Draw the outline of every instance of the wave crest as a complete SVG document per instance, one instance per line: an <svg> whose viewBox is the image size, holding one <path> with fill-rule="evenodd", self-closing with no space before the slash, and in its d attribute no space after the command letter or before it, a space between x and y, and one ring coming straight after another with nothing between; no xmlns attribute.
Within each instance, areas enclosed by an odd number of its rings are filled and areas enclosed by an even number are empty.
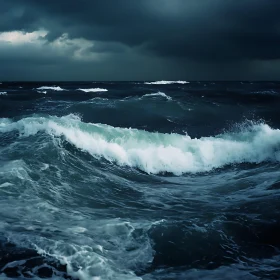
<svg viewBox="0 0 280 280"><path fill-rule="evenodd" d="M155 174L163 172L168 172L178 175L185 173L193 173L209 171L213 169L232 164L245 163L260 163L266 161L280 162L280 130L271 128L266 124L252 124L250 128L246 127L241 131L232 133L226 133L212 137L192 138L186 135L172 134L153 133L141 130L115 127L103 124L99 124L83 123L80 118L74 115L69 115L60 118L56 117L33 117L25 118L16 122L6 119L0 120L0 132L19 131L22 136L34 135L40 131L56 137L63 137L70 143L80 149L87 152L96 158L103 158L122 166L127 166L141 169L146 172Z"/></svg>
<svg viewBox="0 0 280 280"><path fill-rule="evenodd" d="M101 88L96 88L82 89L80 88L77 90L82 91L87 93L92 92L106 92L109 90Z"/></svg>
<svg viewBox="0 0 280 280"><path fill-rule="evenodd" d="M161 80L163 81L148 82L145 82L145 84L154 85L162 85L177 84L187 84L190 82L184 81L179 81L181 80L177 81L165 81Z"/></svg>
<svg viewBox="0 0 280 280"><path fill-rule="evenodd" d="M66 91L66 89L64 89L58 86L48 87L50 86L43 86L36 89L40 91L42 90L42 91L46 90L61 91Z"/></svg>
<svg viewBox="0 0 280 280"><path fill-rule="evenodd" d="M156 93L146 94L141 97L163 97L167 99L168 100L172 100L172 98L164 93L165 92L158 92Z"/></svg>

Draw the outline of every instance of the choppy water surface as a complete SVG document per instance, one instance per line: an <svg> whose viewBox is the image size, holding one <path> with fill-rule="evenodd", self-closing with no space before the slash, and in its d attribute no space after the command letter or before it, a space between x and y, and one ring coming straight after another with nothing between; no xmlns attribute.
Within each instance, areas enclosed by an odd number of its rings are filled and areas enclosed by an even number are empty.
<svg viewBox="0 0 280 280"><path fill-rule="evenodd" d="M0 279L14 278L27 279L167 279L278 279L280 275L280 205L279 200L280 178L280 83L258 83L242 82L226 83L153 81L155 82L103 83L0 83Z"/></svg>

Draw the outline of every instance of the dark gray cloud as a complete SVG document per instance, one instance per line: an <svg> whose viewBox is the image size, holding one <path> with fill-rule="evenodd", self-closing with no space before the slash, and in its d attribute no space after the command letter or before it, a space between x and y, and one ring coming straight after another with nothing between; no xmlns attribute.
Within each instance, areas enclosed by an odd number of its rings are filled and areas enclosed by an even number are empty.
<svg viewBox="0 0 280 280"><path fill-rule="evenodd" d="M43 29L49 31L42 40L46 46L56 41L64 34L68 34L64 44L71 44L71 40L84 39L88 42L93 42L93 45L77 50L77 46L65 48L63 55L56 53L54 46L44 47L45 55L34 58L39 63L49 56L48 60L58 64L63 60L70 64L73 56L84 56L83 65L87 69L97 66L104 69L109 67L118 68L112 64L123 59L120 63L127 67L133 67L120 70L124 81L133 70L135 77L139 79L154 79L157 75L147 70L152 68L154 73L162 67L165 76L190 77L195 79L252 78L268 79L274 76L277 70L280 57L280 2L276 0L163 0L104 0L100 1L88 0L73 1L65 0L16 0L10 1L0 0L2 12L0 19L0 32L18 30L28 32ZM87 60L89 53L104 55L101 60ZM267 69L267 63L271 63L270 72L262 72L262 69ZM72 65L82 64L74 59ZM171 64L177 67L168 71ZM135 66L131 65L131 61L135 62ZM257 72L254 67L259 67ZM209 74L204 72L209 69Z"/></svg>

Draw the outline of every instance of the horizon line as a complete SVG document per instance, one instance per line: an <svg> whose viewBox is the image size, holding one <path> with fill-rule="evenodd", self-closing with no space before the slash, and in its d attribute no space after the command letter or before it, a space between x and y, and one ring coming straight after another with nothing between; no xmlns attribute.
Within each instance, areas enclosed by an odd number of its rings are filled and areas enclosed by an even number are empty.
<svg viewBox="0 0 280 280"><path fill-rule="evenodd" d="M3 83L16 83L20 82L25 83L38 83L43 82L50 83L57 82L61 83L63 82L67 83L74 82L83 82L90 83L90 82L94 83L115 82L128 82L126 83L133 82L149 82L166 81L170 81L174 82L179 81L183 81L188 83L203 82L242 82L246 83L251 82L280 82L280 78L279 80L192 80L172 79L160 79L158 80L0 80L0 84Z"/></svg>

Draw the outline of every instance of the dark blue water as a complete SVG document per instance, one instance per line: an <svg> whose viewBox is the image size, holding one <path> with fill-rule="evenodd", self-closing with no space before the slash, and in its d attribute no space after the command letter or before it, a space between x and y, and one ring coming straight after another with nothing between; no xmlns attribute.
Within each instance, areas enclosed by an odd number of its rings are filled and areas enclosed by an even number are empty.
<svg viewBox="0 0 280 280"><path fill-rule="evenodd" d="M280 279L280 113L280 83L227 82L155 83L136 82L22 83L1 83L0 89L0 279L145 279Z"/></svg>

